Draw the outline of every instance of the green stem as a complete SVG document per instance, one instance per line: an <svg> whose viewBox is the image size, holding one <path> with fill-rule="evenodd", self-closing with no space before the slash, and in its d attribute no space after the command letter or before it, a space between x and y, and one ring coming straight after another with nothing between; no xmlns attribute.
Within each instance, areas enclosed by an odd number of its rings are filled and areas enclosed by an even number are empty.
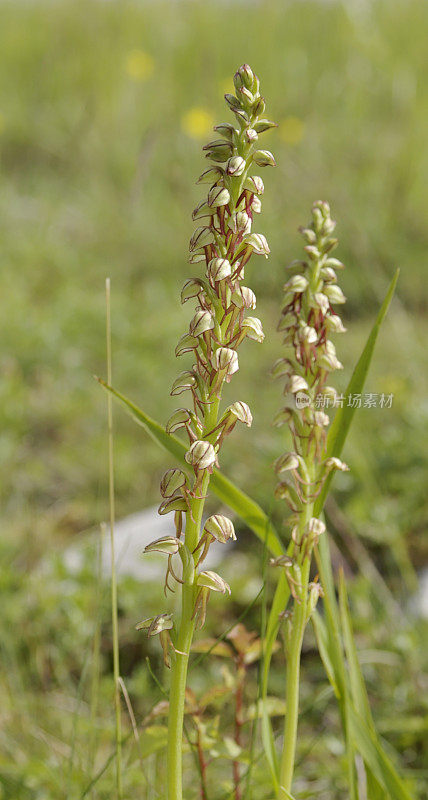
<svg viewBox="0 0 428 800"><path fill-rule="evenodd" d="M306 625L307 603L307 596L310 566L310 559L306 558L302 568L302 599L300 603L296 602L293 614L292 630L287 657L286 711L284 733L284 741L280 769L280 784L278 797L282 800L286 800L291 790L294 768L299 708L300 663L303 638Z"/></svg>
<svg viewBox="0 0 428 800"><path fill-rule="evenodd" d="M109 474L109 504L111 559L111 603L113 646L113 664L116 735L116 787L118 800L122 800L123 794L122 789L121 714L119 679L120 675L119 652L118 617L117 584L115 557L114 534L115 512L114 485L113 436L113 423L112 398L109 393L107 400L108 406L108 452ZM108 385L112 384L111 330L110 283L109 277L106 281L106 334L107 356L107 375Z"/></svg>
<svg viewBox="0 0 428 800"><path fill-rule="evenodd" d="M194 611L196 596L195 573L193 569L190 577L183 574L184 584L182 588L182 609L180 625L177 638L174 643L176 654L172 667L170 694L168 727L167 766L167 800L182 800L182 749L185 695L190 650L195 626ZM185 538L185 543L190 553L194 550L200 538L200 531L205 501L205 497L208 490L210 475L206 472L202 481L200 492L200 497L193 499L191 503L191 514L187 514ZM204 435L217 424L219 406L220 400L216 398L207 408L204 421ZM194 561L199 557L196 553Z"/></svg>
<svg viewBox="0 0 428 800"><path fill-rule="evenodd" d="M303 560L297 559L301 567L301 583L297 591L300 600L294 602L291 633L287 646L286 701L286 711L284 727L284 738L280 769L280 784L278 794L279 800L289 800L292 784L294 768L299 711L300 673L301 652L304 634L307 622L308 590L310 574L311 557L308 553ZM299 532L302 537L313 514L313 502L306 502L302 509L299 522ZM309 454L306 463L307 473L306 477L308 481L313 481L314 472L311 454ZM313 490L308 486L307 495Z"/></svg>

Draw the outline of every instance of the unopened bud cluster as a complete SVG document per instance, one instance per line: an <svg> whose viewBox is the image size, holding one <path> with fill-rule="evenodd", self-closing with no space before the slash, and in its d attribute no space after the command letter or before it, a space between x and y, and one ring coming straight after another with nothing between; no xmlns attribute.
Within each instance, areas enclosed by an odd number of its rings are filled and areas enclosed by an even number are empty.
<svg viewBox="0 0 428 800"><path fill-rule="evenodd" d="M328 202L316 202L313 207L311 224L300 230L305 242L306 259L292 262L288 269L290 276L284 286L283 306L278 330L284 333L284 354L274 365L273 376L284 378L284 404L274 421L275 426L287 425L291 433L294 449L280 456L274 464L279 481L275 491L277 499L284 499L292 510L292 537L295 547L296 557L291 565L285 565L293 595L299 597L296 593L298 563L311 556L313 547L325 529L322 521L312 518L302 524L305 509L313 505L329 472L333 470L348 470L347 466L337 458L325 458L326 431L330 421L328 415L319 408L318 396L327 396L333 405L336 397L336 390L328 384L329 373L342 368L330 335L346 331L335 306L345 303L345 297L337 282L337 270L343 269L343 264L331 254L337 245L337 239L332 236L336 225L331 217Z"/></svg>
<svg viewBox="0 0 428 800"><path fill-rule="evenodd" d="M259 92L259 80L248 65L243 64L234 76L235 94L225 94L225 100L234 117L234 123L227 122L214 127L217 138L205 145L203 151L211 164L198 179L198 184L208 185L207 195L194 209L192 217L198 224L190 240L190 263L200 265L200 274L185 282L181 295L182 304L192 299L197 303L188 329L179 340L175 352L178 357L190 353L194 363L179 374L172 386L171 395L191 394L191 405L177 409L167 422L166 431L172 434L182 429L189 440L185 460L195 475L191 485L182 470L168 470L161 483L162 502L158 513L174 512L176 541L180 544L184 516L192 523L196 504L204 499L210 475L218 462L219 448L238 422L251 427L252 416L248 405L242 401L233 402L221 415L219 410L222 388L239 369L238 347L246 338L261 342L264 338L262 324L252 313L256 306L255 292L243 284L245 270L253 253L268 257L269 247L264 234L252 230L255 216L260 213L264 185L261 177L249 174L252 167L275 166L275 160L270 152L259 147L259 136L275 125L264 117L265 103ZM217 515L209 518L190 551L187 534L183 543L176 548L171 539L165 551L168 556L167 587L170 574L177 580L191 582L195 588L195 613L203 622L209 591L227 592L229 587L214 573L196 572L213 541L224 542L235 537L232 521ZM178 552L183 562L183 578L179 579L172 570L172 558ZM188 570L189 553L195 569L194 575Z"/></svg>

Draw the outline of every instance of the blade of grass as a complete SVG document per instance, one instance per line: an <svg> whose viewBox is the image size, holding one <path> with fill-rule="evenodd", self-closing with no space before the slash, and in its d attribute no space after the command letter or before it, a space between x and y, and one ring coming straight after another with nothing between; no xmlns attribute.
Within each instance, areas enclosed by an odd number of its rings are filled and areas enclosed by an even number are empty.
<svg viewBox="0 0 428 800"><path fill-rule="evenodd" d="M321 536L319 543L315 550L317 562L324 594L325 626L327 637L327 651L329 655L329 661L325 665L327 676L331 680L331 669L335 678L331 685L335 691L338 701L346 748L348 781L351 800L358 800L358 781L355 762L355 750L351 736L349 714L350 701L340 628L340 616L336 598L329 546L327 536ZM320 652L321 658L325 654L325 650Z"/></svg>
<svg viewBox="0 0 428 800"><path fill-rule="evenodd" d="M121 736L121 708L119 679L120 675L119 660L117 585L117 580L115 558L114 531L115 515L114 480L113 428L112 396L108 393L107 398L108 430L108 458L109 490L110 537L111 553L111 607L112 619L113 655L114 692L116 735L116 786L118 800L122 800L123 795L122 790ZM112 376L111 325L110 278L106 278L106 342L107 364L107 375L108 383L111 384Z"/></svg>
<svg viewBox="0 0 428 800"><path fill-rule="evenodd" d="M364 348L353 372L345 392L345 397L362 392L371 362L377 338L382 324L385 318L395 290L400 270L397 269L388 289ZM356 409L345 404L337 409L327 438L326 457L339 457L343 449ZM319 515L324 505L333 475L332 471L325 482L315 505L315 516Z"/></svg>
<svg viewBox="0 0 428 800"><path fill-rule="evenodd" d="M357 715L352 718L352 729L355 742L366 765L369 786L373 784L373 778L390 794L386 796L400 800L410 797L407 788L397 772L391 760L382 747L373 719L364 679L359 662L353 631L344 576L341 571L339 581L339 591L341 622L350 680L351 691L354 708L359 710ZM355 726L359 724L361 718L371 735L367 736L367 731L357 731ZM370 795L375 793L379 794L378 787L374 787ZM369 752L371 738L373 746ZM369 754L369 759L365 757L364 753ZM372 764L377 765L374 770Z"/></svg>

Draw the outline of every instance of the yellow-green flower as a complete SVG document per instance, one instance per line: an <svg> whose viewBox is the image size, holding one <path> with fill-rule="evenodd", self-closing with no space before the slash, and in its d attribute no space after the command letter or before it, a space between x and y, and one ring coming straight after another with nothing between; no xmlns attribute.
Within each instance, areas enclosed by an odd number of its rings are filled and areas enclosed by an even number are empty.
<svg viewBox="0 0 428 800"><path fill-rule="evenodd" d="M279 134L283 142L289 145L297 145L302 139L305 132L305 123L300 118L293 116L289 116L280 123L278 127Z"/></svg>
<svg viewBox="0 0 428 800"><path fill-rule="evenodd" d="M183 131L190 137L198 140L203 139L211 132L213 126L214 120L211 114L203 108L199 107L195 107L190 109L183 115L181 123Z"/></svg>
<svg viewBox="0 0 428 800"><path fill-rule="evenodd" d="M128 54L126 58L125 67L126 72L129 77L134 80L140 82L147 80L153 72L154 68L154 60L150 54L140 49L133 49Z"/></svg>

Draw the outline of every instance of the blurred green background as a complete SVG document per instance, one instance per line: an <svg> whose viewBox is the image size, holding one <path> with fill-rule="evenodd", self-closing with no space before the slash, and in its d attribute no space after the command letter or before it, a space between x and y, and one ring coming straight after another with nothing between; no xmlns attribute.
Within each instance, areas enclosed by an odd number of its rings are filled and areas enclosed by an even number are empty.
<svg viewBox="0 0 428 800"><path fill-rule="evenodd" d="M392 636L388 614L380 602L371 626L370 587L358 576L368 552L403 608L416 588L416 574L427 560L426 448L427 444L426 255L428 248L428 62L426 56L428 6L423 0L332 2L96 2L0 2L0 289L1 307L0 490L2 513L3 656L7 675L2 698L4 730L0 746L0 798L79 797L86 776L74 778L73 697L86 686L81 680L82 654L92 636L92 573L72 579L61 562L61 549L107 516L106 398L91 376L105 374L104 279L110 275L112 290L114 384L163 423L176 406L168 391L178 370L173 347L188 323L189 309L178 304L180 285L196 270L186 262L192 210L203 194L194 182L204 167L201 150L214 124L229 118L223 99L238 65L247 60L260 76L268 114L280 126L263 140L277 157L278 169L263 172L267 192L256 230L266 234L272 251L269 260L252 259L250 273L266 335L265 345L245 344L230 396L248 401L256 419L251 431L237 431L224 452L223 467L279 521L282 512L272 504L272 462L285 446L269 423L280 403L280 388L267 379L269 367L280 352L278 293L289 261L301 255L297 225L307 222L313 200L327 199L338 222L339 256L348 266L340 280L348 300L343 316L349 333L338 341L338 354L346 369L338 379L343 390L396 266L402 268L397 296L383 329L366 390L394 394L393 408L359 411L344 455L352 471L338 480L330 511L331 530L355 579L356 616L363 647L397 648L397 665L385 678L384 704L375 666L369 675L381 718L388 716L391 693L396 697L396 712L410 720L406 734L385 730L420 787L425 779L421 750L427 710L419 707L420 623L413 619ZM117 513L120 517L158 502L158 479L170 461L119 409L115 415ZM134 616L151 609L143 589L125 583L122 595L123 632L129 679L139 681L137 695L148 682L138 665L140 641L128 633ZM108 699L110 649L107 617L103 664ZM56 777L64 762L71 763L68 790ZM107 702L102 730L108 747L112 714ZM44 737L30 728L41 713ZM242 532L245 549L253 541ZM246 567L258 571L256 560Z"/></svg>

